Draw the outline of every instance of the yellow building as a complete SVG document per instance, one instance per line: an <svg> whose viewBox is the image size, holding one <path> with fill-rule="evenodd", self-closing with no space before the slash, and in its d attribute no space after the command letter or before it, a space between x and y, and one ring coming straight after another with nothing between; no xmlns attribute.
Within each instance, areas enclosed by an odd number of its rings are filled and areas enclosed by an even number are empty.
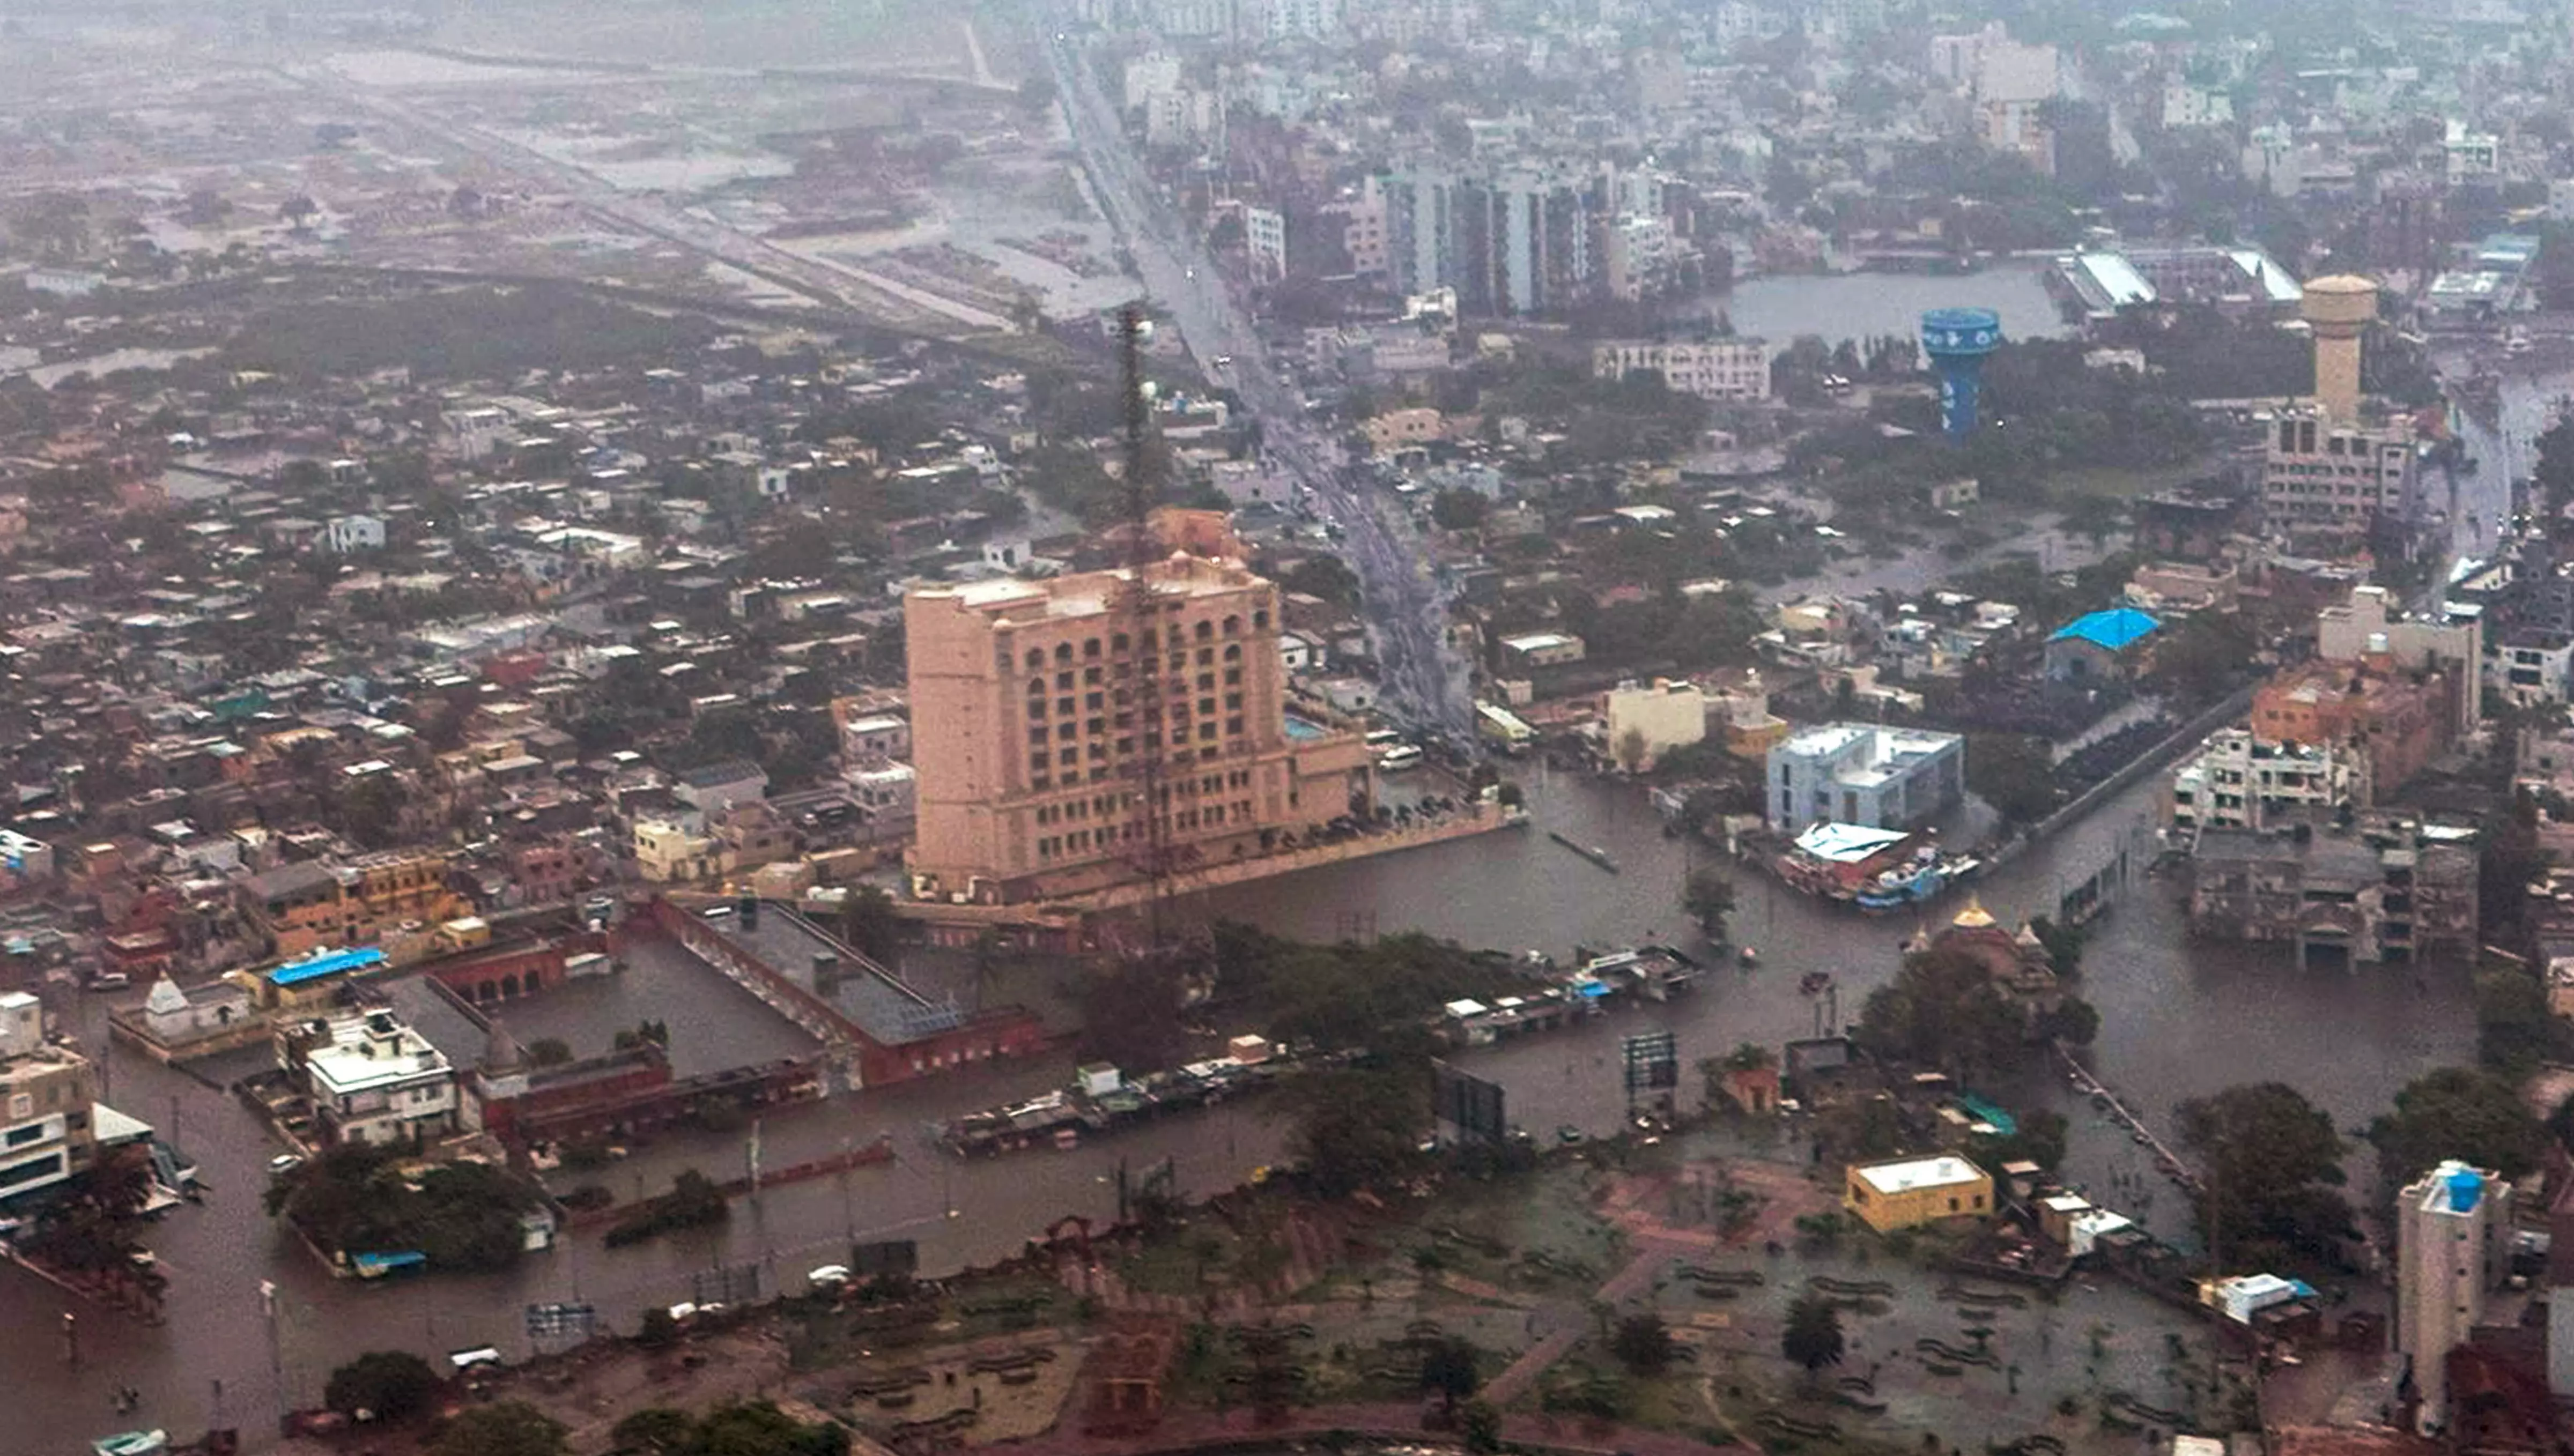
<svg viewBox="0 0 2574 1456"><path fill-rule="evenodd" d="M1990 1213L1994 1207L1992 1177L1969 1160L1953 1155L1936 1155L1850 1165L1846 1174L1845 1209L1882 1233L1950 1217L1975 1217Z"/></svg>

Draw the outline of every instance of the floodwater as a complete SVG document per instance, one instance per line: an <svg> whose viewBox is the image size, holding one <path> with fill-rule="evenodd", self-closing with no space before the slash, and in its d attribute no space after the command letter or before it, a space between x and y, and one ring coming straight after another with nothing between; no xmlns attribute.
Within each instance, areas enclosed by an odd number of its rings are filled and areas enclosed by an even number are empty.
<svg viewBox="0 0 2574 1456"><path fill-rule="evenodd" d="M1818 336L1831 343L1889 335L1915 337L1922 313L1938 308L1985 307L1998 312L2006 338L2056 337L2065 331L2041 280L2044 262L2033 259L2005 259L1962 277L1866 272L1828 275L1785 274L1756 277L1700 298L1697 307L1710 314L1724 309L1739 333L1782 345L1799 336Z"/></svg>
<svg viewBox="0 0 2574 1456"><path fill-rule="evenodd" d="M73 1301L15 1269L0 1269L0 1388L41 1388L60 1397L23 1408L13 1437L45 1451L141 1423L192 1432L214 1417L263 1431L278 1399L258 1281L280 1283L277 1361L290 1402L314 1402L330 1369L363 1349L400 1345L432 1355L491 1342L515 1359L530 1351L519 1308L530 1301L588 1299L619 1329L649 1305L693 1297L695 1271L755 1262L766 1293L839 1256L849 1234L917 1238L930 1271L1008 1256L1057 1216L1113 1214L1112 1168L1174 1158L1182 1188L1203 1194L1278 1159L1281 1133L1253 1102L1167 1120L1082 1146L965 1163L930 1149L923 1132L934 1120L1067 1081L1066 1060L1031 1062L965 1079L867 1092L765 1120L761 1156L769 1168L887 1135L895 1162L764 1192L716 1231L609 1251L587 1236L499 1276L434 1278L379 1286L333 1280L257 1210L260 1168L274 1148L239 1103L177 1072L118 1057L109 1100L177 1132L215 1187L207 1206L174 1210L151 1236L174 1281L170 1323L149 1329ZM2142 877L2097 927L2080 987L2104 1017L2095 1067L2159 1126L2176 1100L2246 1081L2277 1078L2301 1088L2346 1127L2364 1122L2413 1075L2473 1055L2465 973L2408 967L2304 972L2278 957L2188 943L2163 887ZM1666 837L1637 790L1531 769L1532 827L1315 871L1205 898L1202 913L1250 918L1280 932L1328 939L1420 929L1480 946L1555 953L1687 935L1677 893L1698 848ZM1744 872L1736 939L1761 948L1760 969L1715 968L1694 996L1466 1056L1466 1066L1505 1085L1510 1119L1532 1129L1614 1127L1622 1113L1617 1038L1650 1027L1675 1031L1685 1065L1750 1040L1773 1044L1811 1033L1832 1009L1798 994L1804 972L1829 972L1844 1016L1893 975L1910 918L1871 919L1782 893ZM2150 782L1991 878L1978 893L2004 923L2042 909L2123 845L2135 855ZM685 1164L730 1175L748 1159L747 1137L654 1146L603 1176L620 1194L656 1186ZM2104 1187L2112 1170L2139 1171L2143 1152L2078 1105L2072 1175ZM1548 827L1608 850L1624 871L1613 876L1547 840ZM729 1014L693 997L671 1027L683 1047L694 1023ZM67 1307L80 1313L80 1364L67 1367L59 1320ZM2166 1189L2144 1215L2167 1233L2179 1223L2180 1197ZM128 1383L146 1396L136 1417L116 1417L108 1396ZM2062 1097L2058 1079L2001 1094ZM549 1021L531 1009L511 1021L524 1034ZM94 1006L78 1017L104 1046Z"/></svg>

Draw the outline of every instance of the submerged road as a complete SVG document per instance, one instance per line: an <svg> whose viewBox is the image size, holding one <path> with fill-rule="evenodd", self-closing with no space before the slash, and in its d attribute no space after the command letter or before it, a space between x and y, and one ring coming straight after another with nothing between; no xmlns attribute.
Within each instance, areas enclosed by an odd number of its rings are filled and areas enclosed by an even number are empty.
<svg viewBox="0 0 2574 1456"><path fill-rule="evenodd" d="M1346 560L1361 579L1383 696L1400 717L1472 742L1474 723L1468 671L1447 641L1447 595L1409 515L1366 485L1337 440L1316 423L1296 388L1284 378L1223 273L1165 199L1165 191L1133 155L1117 112L1080 47L1060 31L1046 45L1070 130L1101 207L1130 253L1151 302L1163 310L1207 377L1230 387L1244 409L1259 423L1265 455L1309 492L1320 515L1343 531Z"/></svg>

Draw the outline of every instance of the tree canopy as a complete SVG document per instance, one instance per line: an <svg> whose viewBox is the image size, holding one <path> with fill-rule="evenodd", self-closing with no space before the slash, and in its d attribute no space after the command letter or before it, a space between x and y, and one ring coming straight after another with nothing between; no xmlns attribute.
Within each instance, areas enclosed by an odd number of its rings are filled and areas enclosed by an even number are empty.
<svg viewBox="0 0 2574 1456"><path fill-rule="evenodd" d="M367 1353L333 1371L326 1386L324 1402L328 1409L357 1417L385 1421L401 1421L427 1408L442 1385L439 1376L424 1359L407 1351L380 1351Z"/></svg>
<svg viewBox="0 0 2574 1456"><path fill-rule="evenodd" d="M2374 1119L2366 1136L2378 1155L2381 1177L2390 1189L2408 1184L2446 1158L2456 1158L2515 1180L2536 1169L2545 1151L2548 1133L2506 1081L2481 1071L2444 1067L2414 1080L2396 1093L2393 1110Z"/></svg>
<svg viewBox="0 0 2574 1456"><path fill-rule="evenodd" d="M1782 1334L1782 1350L1785 1357L1811 1374L1829 1366L1840 1364L1845 1355L1847 1344L1836 1302L1822 1293L1811 1292L1799 1295L1791 1304Z"/></svg>
<svg viewBox="0 0 2574 1456"><path fill-rule="evenodd" d="M2273 1082L2234 1087L2208 1097L2186 1100L2176 1108L2179 1138L2197 1157L2209 1190L2198 1205L2202 1234L2221 1242L2228 1266L2257 1267L2263 1262L2335 1262L2351 1224L2351 1207L2339 1188L2347 1180L2339 1162L2344 1146L2329 1117L2286 1085Z"/></svg>
<svg viewBox="0 0 2574 1456"><path fill-rule="evenodd" d="M430 1448L431 1456L565 1456L568 1428L525 1401L506 1401L466 1410L451 1420Z"/></svg>
<svg viewBox="0 0 2574 1456"><path fill-rule="evenodd" d="M1983 965L1962 955L1937 950L1910 957L1894 982L1872 993L1864 1005L1855 1038L1863 1048L1883 1060L1941 1070L1964 1083L2012 1064L2024 1056L2030 1027L2020 1010L1994 986Z"/></svg>

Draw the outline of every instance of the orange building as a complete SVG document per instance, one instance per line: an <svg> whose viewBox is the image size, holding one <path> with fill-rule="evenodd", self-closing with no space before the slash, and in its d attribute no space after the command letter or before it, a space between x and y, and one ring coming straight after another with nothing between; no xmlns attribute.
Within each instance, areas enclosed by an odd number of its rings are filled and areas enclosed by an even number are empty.
<svg viewBox="0 0 2574 1456"><path fill-rule="evenodd" d="M918 808L917 839L907 857L914 894L922 899L1016 902L1082 893L1137 878L1146 863L1142 793L1158 761L1158 818L1174 871L1250 858L1373 804L1372 764L1361 737L1287 715L1278 587L1245 566L1241 546L1210 512L1160 512L1156 534L1177 547L1145 569L1141 602L1133 572L1124 568L1038 580L999 579L912 592L905 615Z"/></svg>
<svg viewBox="0 0 2574 1456"><path fill-rule="evenodd" d="M2426 671L2393 672L2384 658L2355 661L2313 661L2285 670L2255 691L2249 722L2255 739L2307 745L2355 746L2368 757L2372 792L2381 795L2400 787L2449 745L2452 720L2445 675Z"/></svg>

